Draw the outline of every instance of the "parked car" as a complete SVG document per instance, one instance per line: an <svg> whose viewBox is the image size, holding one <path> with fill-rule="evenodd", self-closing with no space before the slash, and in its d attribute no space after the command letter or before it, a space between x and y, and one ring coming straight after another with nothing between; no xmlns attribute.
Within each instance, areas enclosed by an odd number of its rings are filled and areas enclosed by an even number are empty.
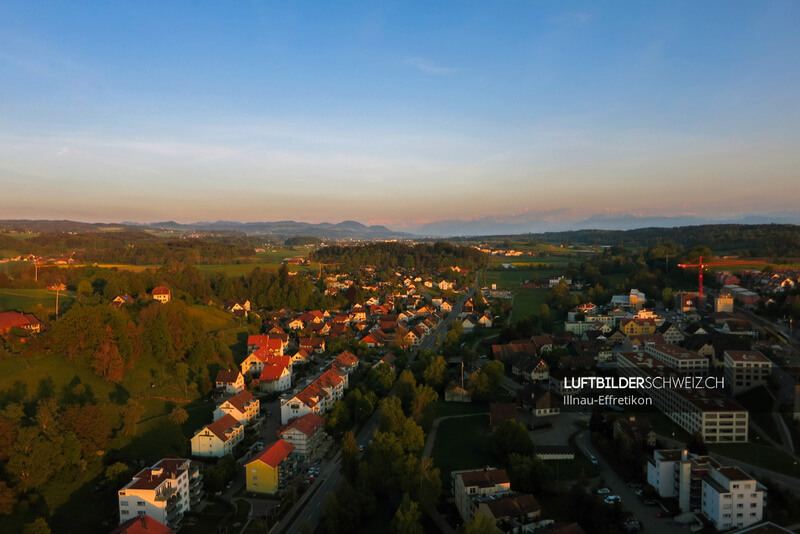
<svg viewBox="0 0 800 534"><path fill-rule="evenodd" d="M621 497L617 495L608 495L603 501L607 504L613 504L617 502L621 502Z"/></svg>
<svg viewBox="0 0 800 534"><path fill-rule="evenodd" d="M364 450L364 446L363 445L359 445L358 447L358 451L361 452L365 451Z"/></svg>
<svg viewBox="0 0 800 534"><path fill-rule="evenodd" d="M602 487L597 489L597 493L601 495L605 495L610 494L610 489L606 487Z"/></svg>

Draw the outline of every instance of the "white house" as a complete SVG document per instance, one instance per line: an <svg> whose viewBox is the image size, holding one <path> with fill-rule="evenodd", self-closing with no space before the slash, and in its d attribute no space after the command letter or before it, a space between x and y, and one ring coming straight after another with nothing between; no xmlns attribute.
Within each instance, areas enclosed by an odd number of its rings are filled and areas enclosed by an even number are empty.
<svg viewBox="0 0 800 534"><path fill-rule="evenodd" d="M218 419L227 414L232 416L238 421L243 424L248 424L259 414L260 406L260 401L256 398L248 391L243 391L220 404L214 411L214 418Z"/></svg>
<svg viewBox="0 0 800 534"><path fill-rule="evenodd" d="M190 439L192 456L222 457L232 452L236 445L242 441L244 437L244 426L233 416L226 414L203 428Z"/></svg>

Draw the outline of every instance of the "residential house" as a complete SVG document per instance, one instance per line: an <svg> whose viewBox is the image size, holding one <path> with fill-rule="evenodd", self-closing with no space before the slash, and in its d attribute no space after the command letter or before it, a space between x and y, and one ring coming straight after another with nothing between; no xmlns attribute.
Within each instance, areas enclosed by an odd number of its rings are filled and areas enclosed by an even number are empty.
<svg viewBox="0 0 800 534"><path fill-rule="evenodd" d="M299 348L309 353L322 354L325 350L325 338L307 337L303 337L299 339Z"/></svg>
<svg viewBox="0 0 800 534"><path fill-rule="evenodd" d="M219 370L215 382L215 387L219 389L223 389L226 393L234 395L244 390L245 386L244 377L239 371L231 370Z"/></svg>
<svg viewBox="0 0 800 534"><path fill-rule="evenodd" d="M555 393L550 391L547 389L537 387L534 391L532 398L532 413L538 417L542 417L556 415L560 414L562 403L561 397Z"/></svg>
<svg viewBox="0 0 800 534"><path fill-rule="evenodd" d="M321 415L329 411L333 404L343 396L343 392L346 387L345 382L347 375L342 376L337 370L329 369L292 398L281 400L281 421L283 425L295 418L311 413Z"/></svg>
<svg viewBox="0 0 800 534"><path fill-rule="evenodd" d="M264 363L263 367L258 379L258 387L262 392L267 393L286 391L292 387L292 383L291 379L292 375L293 358L283 354L283 356L274 356Z"/></svg>
<svg viewBox="0 0 800 534"><path fill-rule="evenodd" d="M325 419L314 413L309 413L301 417L294 419L288 423L279 428L277 432L278 436L289 443L294 447L294 451L300 460L304 460L309 457L315 452L326 437L324 430Z"/></svg>
<svg viewBox="0 0 800 534"><path fill-rule="evenodd" d="M236 445L240 443L244 437L244 426L236 418L228 414L226 414L210 424L204 427L191 438L191 448L193 456L223 457L232 452Z"/></svg>
<svg viewBox="0 0 800 534"><path fill-rule="evenodd" d="M266 447L260 454L244 465L247 491L255 493L273 494L284 488L289 479L296 473L297 463L293 455L294 446L283 439L279 439Z"/></svg>
<svg viewBox="0 0 800 534"><path fill-rule="evenodd" d="M354 354L347 350L345 350L334 359L332 366L345 372L348 374L352 373L359 365L359 360Z"/></svg>
<svg viewBox="0 0 800 534"><path fill-rule="evenodd" d="M171 292L169 288L165 286L157 286L152 291L152 298L157 301L163 303L168 303L171 299Z"/></svg>
<svg viewBox="0 0 800 534"><path fill-rule="evenodd" d="M12 328L18 328L30 333L40 333L43 324L32 314L24 314L12 311L0 312L0 335L8 334Z"/></svg>
<svg viewBox="0 0 800 534"><path fill-rule="evenodd" d="M476 511L476 515L484 515L492 519L495 524L508 521L514 522L515 526L528 524L532 522L541 515L541 507L537 501L532 495L526 494L520 494L498 498L500 499L491 498L477 501L478 505Z"/></svg>
<svg viewBox="0 0 800 534"><path fill-rule="evenodd" d="M111 302L111 306L118 308L126 304L130 304L136 301L128 294L123 295L119 295L114 298Z"/></svg>

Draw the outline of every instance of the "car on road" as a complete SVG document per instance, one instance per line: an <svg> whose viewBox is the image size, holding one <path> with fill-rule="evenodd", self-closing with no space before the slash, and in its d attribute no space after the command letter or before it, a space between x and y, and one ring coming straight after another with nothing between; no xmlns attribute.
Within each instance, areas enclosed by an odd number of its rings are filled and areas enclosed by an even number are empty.
<svg viewBox="0 0 800 534"><path fill-rule="evenodd" d="M606 487L602 487L597 489L597 493L601 495L607 495L611 493L610 489Z"/></svg>
<svg viewBox="0 0 800 534"><path fill-rule="evenodd" d="M616 503L621 502L621 497L617 495L608 495L603 501L607 504L612 504Z"/></svg>
<svg viewBox="0 0 800 534"><path fill-rule="evenodd" d="M658 504L657 501L649 499L647 500L643 500L643 504L646 506L655 506Z"/></svg>
<svg viewBox="0 0 800 534"><path fill-rule="evenodd" d="M363 445L359 445L358 447L358 451L361 452L365 451L364 450L364 446Z"/></svg>
<svg viewBox="0 0 800 534"><path fill-rule="evenodd" d="M233 481L231 481L226 484L226 488L229 489L233 486Z"/></svg>

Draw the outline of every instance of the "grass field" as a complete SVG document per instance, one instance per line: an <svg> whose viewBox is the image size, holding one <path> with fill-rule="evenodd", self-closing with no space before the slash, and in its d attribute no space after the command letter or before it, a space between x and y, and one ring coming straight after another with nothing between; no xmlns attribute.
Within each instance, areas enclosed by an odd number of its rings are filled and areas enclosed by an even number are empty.
<svg viewBox="0 0 800 534"><path fill-rule="evenodd" d="M511 318L513 322L517 322L531 315L539 313L541 305L546 302L548 291L547 289L520 289L515 292L512 304L512 313Z"/></svg>
<svg viewBox="0 0 800 534"><path fill-rule="evenodd" d="M39 289L0 289L0 311L7 310L14 310L27 312L31 311L38 305L40 305L50 312L54 312L55 308L56 292ZM63 304L73 299L68 293L61 292L59 296L60 303Z"/></svg>
<svg viewBox="0 0 800 534"><path fill-rule="evenodd" d="M495 465L497 461L491 449L489 419L488 414L480 414L475 416L452 419L447 419L441 422L437 432L432 452L432 456L441 471L443 488L450 488L450 473L455 470L478 468L488 465Z"/></svg>
<svg viewBox="0 0 800 534"><path fill-rule="evenodd" d="M795 461L793 457L781 450L769 446L752 443L737 443L735 444L710 444L708 447L710 451L766 469L786 474L796 474L800 468L800 465L795 465Z"/></svg>
<svg viewBox="0 0 800 534"><path fill-rule="evenodd" d="M749 411L751 419L757 425L772 439L779 443L781 440L780 434L772 412L773 398L764 385L736 396L736 400Z"/></svg>

